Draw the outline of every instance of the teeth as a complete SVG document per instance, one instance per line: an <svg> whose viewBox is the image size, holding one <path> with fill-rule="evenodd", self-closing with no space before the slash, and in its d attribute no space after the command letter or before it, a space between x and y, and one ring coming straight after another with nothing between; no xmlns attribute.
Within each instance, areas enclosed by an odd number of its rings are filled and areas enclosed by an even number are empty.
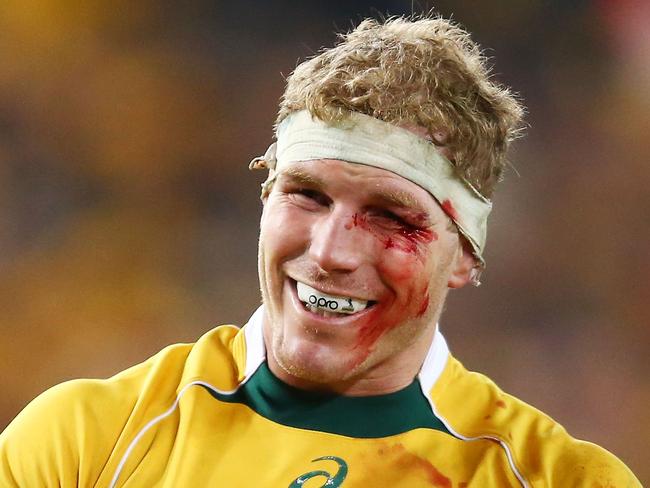
<svg viewBox="0 0 650 488"><path fill-rule="evenodd" d="M355 299L350 297L335 296L323 293L301 282L297 282L297 290L299 299L312 311L317 311L325 316L332 316L340 314L352 314L363 310L368 306L368 301Z"/></svg>
<svg viewBox="0 0 650 488"><path fill-rule="evenodd" d="M331 312L326 310L313 307L307 304L304 304L307 309L314 313L323 317L329 318L330 317L339 317L345 315L344 313Z"/></svg>

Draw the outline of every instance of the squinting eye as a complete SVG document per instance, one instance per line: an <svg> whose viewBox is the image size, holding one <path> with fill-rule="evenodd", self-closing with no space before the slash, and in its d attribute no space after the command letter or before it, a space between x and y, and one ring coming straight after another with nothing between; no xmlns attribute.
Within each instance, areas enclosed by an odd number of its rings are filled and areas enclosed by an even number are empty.
<svg viewBox="0 0 650 488"><path fill-rule="evenodd" d="M378 217L388 225L392 227L397 226L404 229L411 229L413 230L418 229L418 226L414 225L398 215L390 211L383 211L378 214Z"/></svg>
<svg viewBox="0 0 650 488"><path fill-rule="evenodd" d="M402 218L395 214L389 211L383 211L379 216L383 218L399 224L402 225L408 225Z"/></svg>
<svg viewBox="0 0 650 488"><path fill-rule="evenodd" d="M317 199L318 197L318 192L314 191L315 190L301 189L303 190L299 190L295 193L297 193L311 199Z"/></svg>
<svg viewBox="0 0 650 488"><path fill-rule="evenodd" d="M296 197L302 199L306 199L321 206L325 206L329 205L330 201L328 197L322 193L318 191L309 189L299 189L289 193L291 193Z"/></svg>

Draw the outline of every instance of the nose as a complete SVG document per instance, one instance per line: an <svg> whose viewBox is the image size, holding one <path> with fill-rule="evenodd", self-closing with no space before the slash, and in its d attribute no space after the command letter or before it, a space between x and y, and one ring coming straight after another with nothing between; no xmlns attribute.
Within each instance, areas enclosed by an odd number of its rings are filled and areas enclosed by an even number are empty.
<svg viewBox="0 0 650 488"><path fill-rule="evenodd" d="M365 254L363 250L363 239L351 224L352 218L349 212L334 210L313 223L311 231L311 238L309 252L310 257L323 271L332 272L351 272L355 270L362 264Z"/></svg>

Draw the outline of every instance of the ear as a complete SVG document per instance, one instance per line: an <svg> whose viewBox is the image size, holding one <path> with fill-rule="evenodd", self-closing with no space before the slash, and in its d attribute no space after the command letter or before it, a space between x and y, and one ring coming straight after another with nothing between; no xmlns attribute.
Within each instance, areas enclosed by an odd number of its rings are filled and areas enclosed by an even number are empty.
<svg viewBox="0 0 650 488"><path fill-rule="evenodd" d="M448 282L448 288L461 288L470 282L472 277L472 271L477 264L470 245L465 239L461 238L455 258L455 261L451 270Z"/></svg>

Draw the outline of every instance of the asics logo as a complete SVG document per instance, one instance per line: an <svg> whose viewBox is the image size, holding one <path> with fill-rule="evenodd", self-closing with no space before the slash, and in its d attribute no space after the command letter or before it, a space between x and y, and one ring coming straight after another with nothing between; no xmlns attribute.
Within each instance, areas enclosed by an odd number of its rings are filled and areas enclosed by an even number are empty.
<svg viewBox="0 0 650 488"><path fill-rule="evenodd" d="M336 488L341 486L347 475L348 471L347 463L341 458L333 456L322 456L311 461L316 462L326 460L330 460L336 462L338 466L338 469L336 473L332 474L324 470L317 470L311 471L300 476L291 483L288 488L300 488L307 480L318 477L322 477L326 478L320 488Z"/></svg>

